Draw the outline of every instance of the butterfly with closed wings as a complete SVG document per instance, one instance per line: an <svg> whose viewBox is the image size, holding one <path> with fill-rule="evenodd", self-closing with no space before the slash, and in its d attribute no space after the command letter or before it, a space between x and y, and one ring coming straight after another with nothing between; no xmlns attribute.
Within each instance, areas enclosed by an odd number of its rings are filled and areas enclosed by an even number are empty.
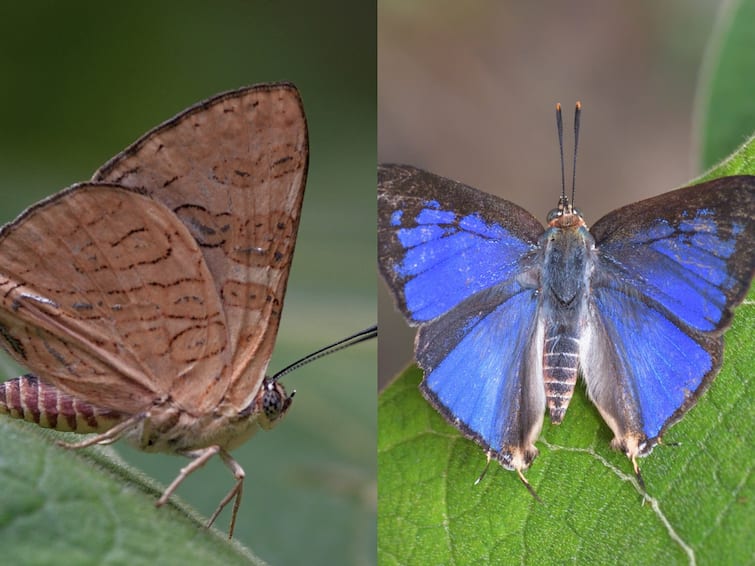
<svg viewBox="0 0 755 566"><path fill-rule="evenodd" d="M308 165L307 125L298 91L291 83L254 85L213 97L188 109L149 132L99 169L89 183L77 184L37 204L0 230L0 343L15 360L35 373L0 384L0 412L59 430L98 434L69 448L108 443L124 437L142 451L180 454L192 459L156 502L162 506L186 477L216 455L229 467L236 481L208 522L208 527L229 502L234 501L228 537L233 534L246 472L229 453L260 429L271 429L286 413L292 400L278 380L288 370L266 377L279 324L296 239ZM377 335L373 327L304 358L304 362Z"/></svg>

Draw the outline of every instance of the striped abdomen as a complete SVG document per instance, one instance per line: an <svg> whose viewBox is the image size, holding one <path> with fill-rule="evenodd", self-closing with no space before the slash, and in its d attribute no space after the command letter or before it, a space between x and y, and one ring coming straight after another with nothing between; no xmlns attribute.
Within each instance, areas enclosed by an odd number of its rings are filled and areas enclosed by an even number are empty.
<svg viewBox="0 0 755 566"><path fill-rule="evenodd" d="M573 393L577 378L579 362L579 341L577 337L569 332L570 328L560 325L556 325L546 328L543 357L543 374L547 406L549 410L551 422L557 424L562 421Z"/></svg>
<svg viewBox="0 0 755 566"><path fill-rule="evenodd" d="M25 375L14 379L0 383L0 414L4 413L14 418L18 418L35 423L43 427L65 432L88 433L103 433L127 417L119 413L94 406L87 402L73 397L42 381L32 375Z"/></svg>

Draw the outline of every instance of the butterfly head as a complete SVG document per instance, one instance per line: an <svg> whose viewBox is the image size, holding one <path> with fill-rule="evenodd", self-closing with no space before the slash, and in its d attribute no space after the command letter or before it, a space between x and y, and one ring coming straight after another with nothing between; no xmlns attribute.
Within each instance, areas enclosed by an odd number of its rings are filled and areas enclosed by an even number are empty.
<svg viewBox="0 0 755 566"><path fill-rule="evenodd" d="M550 211L547 216L547 220L548 226L563 228L585 226L585 224L581 210L573 206L569 201L568 197L562 195L559 199L558 206Z"/></svg>
<svg viewBox="0 0 755 566"><path fill-rule="evenodd" d="M283 385L273 378L266 377L263 382L263 386L250 406L253 414L257 414L260 426L266 430L271 429L286 413L291 405L295 391L288 395Z"/></svg>
<svg viewBox="0 0 755 566"><path fill-rule="evenodd" d="M320 349L304 357L274 374L264 378L262 386L255 398L246 409L239 413L240 418L255 415L260 426L266 430L271 429L287 413L295 394L295 390L289 395L279 381L281 377L321 357L367 340L377 337L377 326L373 326Z"/></svg>

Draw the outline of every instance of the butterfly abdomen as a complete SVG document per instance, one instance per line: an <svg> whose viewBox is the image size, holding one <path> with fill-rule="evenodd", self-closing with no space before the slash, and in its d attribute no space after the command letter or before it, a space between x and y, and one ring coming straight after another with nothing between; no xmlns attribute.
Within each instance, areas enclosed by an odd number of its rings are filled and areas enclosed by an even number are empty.
<svg viewBox="0 0 755 566"><path fill-rule="evenodd" d="M573 393L577 378L579 361L579 340L577 336L568 332L568 329L560 326L553 326L546 329L543 354L543 375L547 406L549 410L551 420L555 425L562 421Z"/></svg>
<svg viewBox="0 0 755 566"><path fill-rule="evenodd" d="M14 418L18 418L35 423L43 427L65 432L88 433L105 432L126 417L111 410L103 409L69 395L31 375L25 375L20 377L0 383L0 413L4 413Z"/></svg>

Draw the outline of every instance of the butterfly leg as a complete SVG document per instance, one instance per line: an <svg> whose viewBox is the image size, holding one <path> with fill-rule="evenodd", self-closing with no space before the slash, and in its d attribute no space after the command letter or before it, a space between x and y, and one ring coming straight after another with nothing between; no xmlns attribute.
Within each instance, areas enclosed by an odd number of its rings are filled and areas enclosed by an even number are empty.
<svg viewBox="0 0 755 566"><path fill-rule="evenodd" d="M486 453L486 463L484 468L480 475L474 483L474 486L478 484L482 481L486 474L488 470L492 457L492 453L489 449Z"/></svg>
<svg viewBox="0 0 755 566"><path fill-rule="evenodd" d="M225 450L221 448L219 453L221 458L232 472L236 480L236 484L223 499L207 523L207 527L211 526L219 514L231 500L235 498L232 510L232 515L229 530L229 539L232 538L243 491L243 483L245 476L245 472L239 463Z"/></svg>
<svg viewBox="0 0 755 566"><path fill-rule="evenodd" d="M634 473L640 487L643 492L646 492L645 484L643 479L638 465L636 456L632 456L630 459L632 463Z"/></svg>
<svg viewBox="0 0 755 566"><path fill-rule="evenodd" d="M517 468L516 471L519 478L524 485L532 496L537 502L542 503L542 501L532 486L523 474L521 469Z"/></svg>
<svg viewBox="0 0 755 566"><path fill-rule="evenodd" d="M182 482L192 473L203 466L208 461L221 450L220 446L215 445L202 449L183 452L180 454L192 458L191 462L180 470L179 474L166 489L156 503L157 508L164 505Z"/></svg>
<svg viewBox="0 0 755 566"><path fill-rule="evenodd" d="M218 445L213 445L206 448L180 453L192 459L191 462L181 469L178 475L166 489L155 505L159 507L165 504L182 482L192 473L206 464L214 455L219 454L224 463L230 468L236 480L235 485L221 501L217 508L208 521L206 527L210 527L220 513L231 500L235 498L229 532L229 539L232 538L238 511L240 505L245 472L241 466L228 452Z"/></svg>
<svg viewBox="0 0 755 566"><path fill-rule="evenodd" d="M519 478L526 488L536 501L542 503L542 501L537 494L532 486L528 481L523 474L521 469L515 468ZM486 452L486 463L484 468L480 475L474 483L474 486L478 484L482 481L488 470L491 461L494 453L490 450Z"/></svg>
<svg viewBox="0 0 755 566"><path fill-rule="evenodd" d="M611 447L616 450L625 454L632 464L634 474L641 490L646 493L645 484L638 463L638 457L648 455L655 444L659 443L658 438L651 442L646 439L643 433L640 432L636 433L624 433L621 437L617 435L611 442ZM616 422L614 419L607 422Z"/></svg>
<svg viewBox="0 0 755 566"><path fill-rule="evenodd" d="M128 431L136 426L145 418L145 414L137 414L123 421L101 434L96 435L79 442L71 443L63 441L57 441L57 445L70 449L77 449L92 446L96 444L103 445L111 444L119 439Z"/></svg>

